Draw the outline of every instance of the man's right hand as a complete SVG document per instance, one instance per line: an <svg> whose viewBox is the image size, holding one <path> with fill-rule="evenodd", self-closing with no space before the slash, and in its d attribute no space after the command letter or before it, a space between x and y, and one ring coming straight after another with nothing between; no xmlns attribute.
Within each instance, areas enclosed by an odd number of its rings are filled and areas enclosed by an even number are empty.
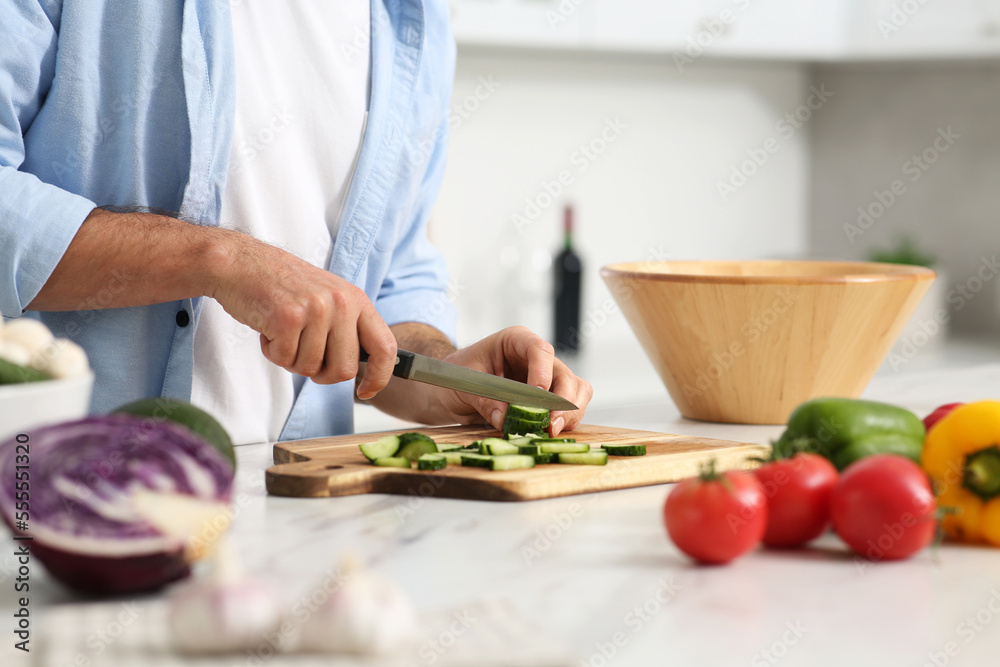
<svg viewBox="0 0 1000 667"><path fill-rule="evenodd" d="M368 368L357 392L362 399L369 399L388 384L395 363L396 345L394 337L363 291L342 279L284 251L237 232L200 226L150 213L117 213L96 208L88 217L39 294L29 305L29 310L58 311L92 309L96 294L101 308L141 306L203 296L215 298L231 316L261 334L261 348L267 360L322 384L351 380L357 373L361 345L369 354Z"/></svg>
<svg viewBox="0 0 1000 667"><path fill-rule="evenodd" d="M357 390L359 398L368 400L388 384L396 359L396 342L392 333L362 290L330 272L319 269L289 253L244 235L230 233L226 243L221 245L218 265L213 271L213 287L206 295L216 299L231 316L261 334L261 348L265 357L274 364L323 384L349 381L357 375L361 345L369 353L369 359L365 375Z"/></svg>

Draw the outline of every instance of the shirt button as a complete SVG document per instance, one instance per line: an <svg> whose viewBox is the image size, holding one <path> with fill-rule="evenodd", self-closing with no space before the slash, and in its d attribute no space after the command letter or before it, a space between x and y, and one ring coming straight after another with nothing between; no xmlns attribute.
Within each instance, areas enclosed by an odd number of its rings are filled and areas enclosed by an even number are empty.
<svg viewBox="0 0 1000 667"><path fill-rule="evenodd" d="M187 326L190 322L190 317L187 311L181 309L176 316L176 320L177 326L182 328Z"/></svg>

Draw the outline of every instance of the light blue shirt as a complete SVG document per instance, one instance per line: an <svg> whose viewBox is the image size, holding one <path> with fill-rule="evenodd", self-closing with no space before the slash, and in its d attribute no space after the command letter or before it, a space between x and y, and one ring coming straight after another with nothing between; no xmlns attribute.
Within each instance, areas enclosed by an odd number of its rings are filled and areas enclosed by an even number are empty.
<svg viewBox="0 0 1000 667"><path fill-rule="evenodd" d="M179 212L184 219L217 226L230 154L235 107L235 72L228 1L210 0L139 2L132 0L0 0L0 313L20 315L39 292L87 216L96 205L143 206ZM371 0L371 94L367 125L328 270L363 288L387 323L424 322L453 337L455 314L447 292L447 273L441 256L426 238L426 223L442 180L455 52L445 0ZM75 340L86 349L97 378L91 410L100 413L142 396L190 397L194 335L201 299L134 308L101 309L134 278L119 272L72 313L33 313L59 336ZM353 426L353 382L322 386L308 381L299 393L281 439L295 439L350 432ZM186 311L193 322L181 327L178 312Z"/></svg>

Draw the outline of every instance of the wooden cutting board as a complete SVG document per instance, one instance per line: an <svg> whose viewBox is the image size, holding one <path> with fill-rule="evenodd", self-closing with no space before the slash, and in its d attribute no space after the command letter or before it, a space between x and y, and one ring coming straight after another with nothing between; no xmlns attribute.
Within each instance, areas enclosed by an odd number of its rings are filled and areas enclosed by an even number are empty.
<svg viewBox="0 0 1000 667"><path fill-rule="evenodd" d="M689 436L589 425L582 425L568 435L579 441L594 444L646 444L647 455L639 457L610 457L607 466L547 464L532 469L495 472L474 467L450 466L440 471L423 471L373 466L360 452L358 444L375 440L386 433L355 434L310 440L281 442L274 445L274 465L266 471L266 486L269 493L280 496L307 497L327 497L371 493L382 493L499 501L520 501L669 483L697 474L701 465L714 457L719 470L756 467L748 458L765 455L770 450L769 446ZM501 437L496 431L487 427L453 426L410 429L426 434L438 442L465 445L485 437Z"/></svg>

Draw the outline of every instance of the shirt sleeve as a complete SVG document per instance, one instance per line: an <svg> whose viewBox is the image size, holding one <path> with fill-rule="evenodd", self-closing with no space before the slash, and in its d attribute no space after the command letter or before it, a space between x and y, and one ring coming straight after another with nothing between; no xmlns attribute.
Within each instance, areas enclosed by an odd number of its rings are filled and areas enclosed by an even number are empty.
<svg viewBox="0 0 1000 667"><path fill-rule="evenodd" d="M40 180L32 174L19 170L25 159L26 142L30 142L32 123L41 110L54 78L60 3L25 0L9 0L0 5L0 74L0 311L10 316L19 316L42 288L95 204L86 198Z"/></svg>
<svg viewBox="0 0 1000 667"><path fill-rule="evenodd" d="M454 343L456 312L453 302L455 295L448 279L448 272L443 257L427 237L427 223L443 178L447 138L446 120L437 136L412 214L412 222L400 237L392 255L389 271L381 286L375 305L389 326L404 322L416 322L426 324L440 330Z"/></svg>

